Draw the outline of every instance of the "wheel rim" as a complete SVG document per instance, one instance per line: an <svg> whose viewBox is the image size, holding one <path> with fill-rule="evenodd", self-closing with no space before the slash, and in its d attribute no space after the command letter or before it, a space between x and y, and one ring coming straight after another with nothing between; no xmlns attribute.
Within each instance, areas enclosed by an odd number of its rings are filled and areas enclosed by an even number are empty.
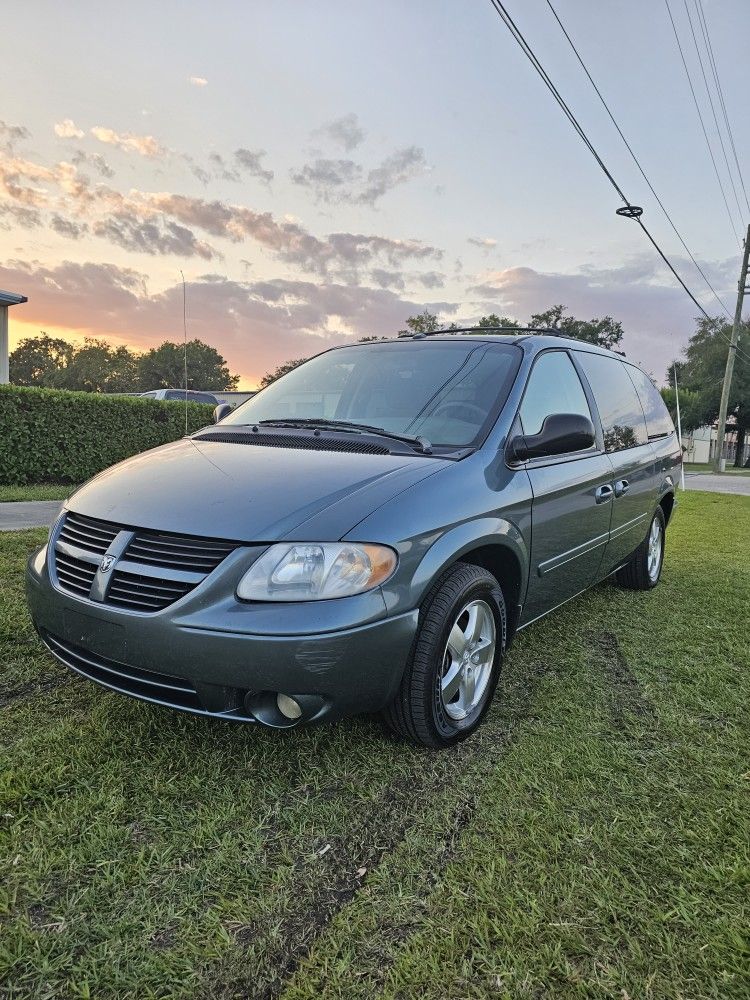
<svg viewBox="0 0 750 1000"><path fill-rule="evenodd" d="M660 569L662 552L662 533L661 524L658 518L654 518L650 530L648 542L648 561L647 563L648 575L651 582L655 582L658 578Z"/></svg>
<svg viewBox="0 0 750 1000"><path fill-rule="evenodd" d="M465 605L454 620L445 649L441 679L441 699L444 710L451 719L458 721L465 719L480 703L486 691L491 678L496 648L496 629L494 615L489 605L483 600L474 600Z"/></svg>

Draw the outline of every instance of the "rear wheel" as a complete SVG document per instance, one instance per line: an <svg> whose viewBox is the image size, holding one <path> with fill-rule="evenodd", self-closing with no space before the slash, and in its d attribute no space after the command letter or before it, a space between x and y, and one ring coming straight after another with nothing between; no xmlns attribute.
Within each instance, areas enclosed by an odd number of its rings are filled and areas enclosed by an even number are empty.
<svg viewBox="0 0 750 1000"><path fill-rule="evenodd" d="M404 675L399 692L383 713L387 723L398 735L418 745L434 748L447 747L465 738L479 726L490 704L497 682L506 640L506 612L503 594L495 577L480 567L458 563L442 576L425 600L420 613L420 623L411 658Z"/></svg>
<svg viewBox="0 0 750 1000"><path fill-rule="evenodd" d="M646 537L639 547L629 563L617 572L616 577L617 583L628 589L639 590L649 590L656 586L660 578L664 559L665 541L665 517L660 505L654 514Z"/></svg>

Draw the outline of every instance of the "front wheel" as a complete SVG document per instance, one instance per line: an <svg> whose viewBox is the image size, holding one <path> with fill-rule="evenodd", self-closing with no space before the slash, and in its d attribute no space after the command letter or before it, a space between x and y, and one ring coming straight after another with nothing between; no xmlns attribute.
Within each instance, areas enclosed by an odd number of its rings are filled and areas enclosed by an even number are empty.
<svg viewBox="0 0 750 1000"><path fill-rule="evenodd" d="M483 568L458 562L439 579L422 606L419 628L410 660L397 695L384 712L385 721L397 734L415 744L432 748L447 747L467 737L478 727L489 707L497 682L506 640L506 610L503 595L497 580Z"/></svg>
<svg viewBox="0 0 750 1000"><path fill-rule="evenodd" d="M665 519L662 507L657 506L647 535L628 564L621 568L616 575L617 583L628 589L639 590L649 590L656 586L661 576L665 547Z"/></svg>

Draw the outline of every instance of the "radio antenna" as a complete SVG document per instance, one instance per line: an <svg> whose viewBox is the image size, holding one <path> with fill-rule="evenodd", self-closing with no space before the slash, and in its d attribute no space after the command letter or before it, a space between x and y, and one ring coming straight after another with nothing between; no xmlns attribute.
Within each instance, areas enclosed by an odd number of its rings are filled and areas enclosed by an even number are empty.
<svg viewBox="0 0 750 1000"><path fill-rule="evenodd" d="M180 268L182 282L183 298L183 329L184 351L184 371L185 413L185 434L188 435L188 370L187 347L187 331L186 308L186 286L183 272Z"/></svg>

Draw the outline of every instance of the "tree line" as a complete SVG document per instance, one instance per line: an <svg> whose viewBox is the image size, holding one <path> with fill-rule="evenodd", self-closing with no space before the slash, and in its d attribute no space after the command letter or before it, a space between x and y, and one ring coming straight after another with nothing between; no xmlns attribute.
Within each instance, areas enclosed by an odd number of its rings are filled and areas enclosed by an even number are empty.
<svg viewBox="0 0 750 1000"><path fill-rule="evenodd" d="M104 392L136 392L184 385L184 345L168 342L139 354L124 346L113 347L102 339L86 339L81 346L42 333L38 336L23 340L10 356L10 381L17 385ZM676 409L675 374L679 385L682 427L687 432L717 420L731 325L719 319L701 318L682 358L666 372L667 387L661 391L674 418ZM609 316L584 320L573 317L563 305L555 305L545 311L532 314L527 324L494 313L480 317L469 332L492 328L552 330L617 352L620 348L624 333L622 323ZM743 356L750 356L750 322L742 323L728 412L737 431L736 465L741 464L743 445L750 431L750 365ZM215 348L194 339L187 344L189 388L219 391L235 390L240 378L230 373L227 362ZM407 318L399 336L455 330L456 324L442 321L438 315L427 310ZM260 385L265 386L309 359L304 357L289 360L263 376ZM385 338L362 337L361 343Z"/></svg>
<svg viewBox="0 0 750 1000"><path fill-rule="evenodd" d="M185 374L185 345L167 342L141 353L132 351L126 346L112 347L103 339L87 338L80 346L42 332L39 336L24 339L9 356L10 382L15 385L109 393L136 392L183 386ZM215 348L196 339L187 343L188 389L223 391L237 389L239 376L231 374L225 360Z"/></svg>

